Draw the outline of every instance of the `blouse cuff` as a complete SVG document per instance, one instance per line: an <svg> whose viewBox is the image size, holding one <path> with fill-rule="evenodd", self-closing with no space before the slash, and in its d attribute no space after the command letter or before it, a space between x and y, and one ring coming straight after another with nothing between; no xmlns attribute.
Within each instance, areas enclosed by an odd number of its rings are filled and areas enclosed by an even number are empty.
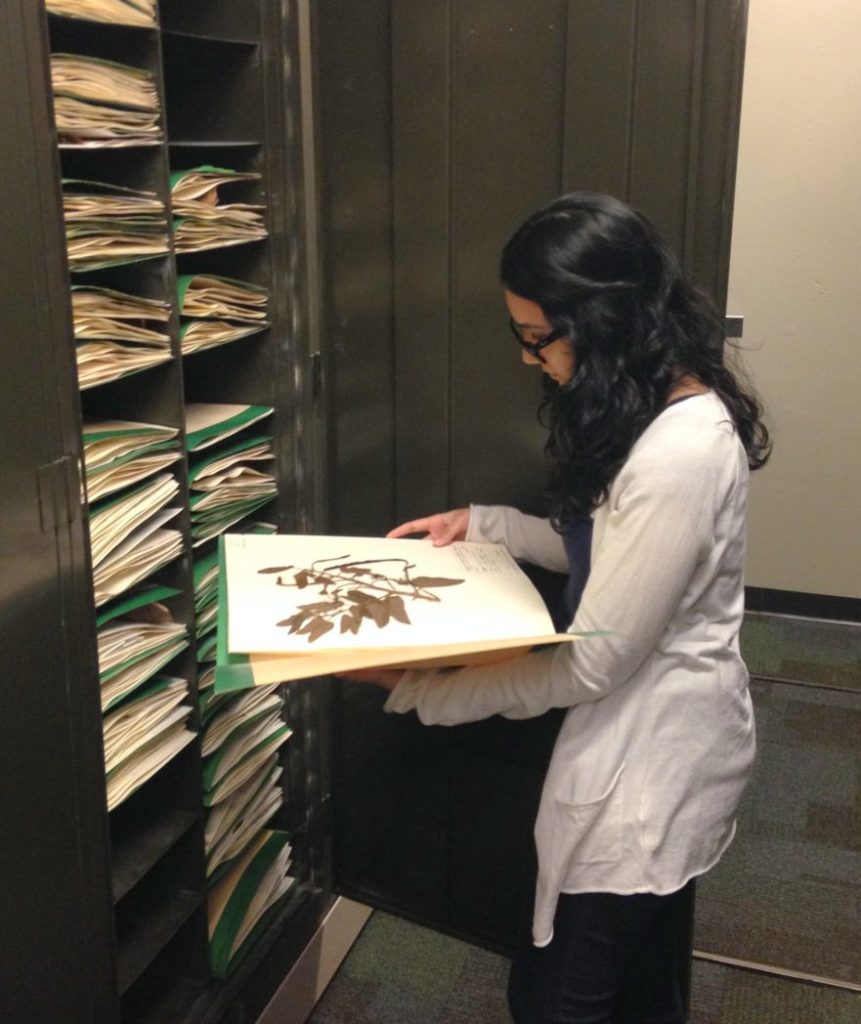
<svg viewBox="0 0 861 1024"><path fill-rule="evenodd" d="M422 681L428 677L429 673L415 670L408 670L403 672L401 678L390 693L383 707L384 711L388 713L405 713L416 709L422 686Z"/></svg>

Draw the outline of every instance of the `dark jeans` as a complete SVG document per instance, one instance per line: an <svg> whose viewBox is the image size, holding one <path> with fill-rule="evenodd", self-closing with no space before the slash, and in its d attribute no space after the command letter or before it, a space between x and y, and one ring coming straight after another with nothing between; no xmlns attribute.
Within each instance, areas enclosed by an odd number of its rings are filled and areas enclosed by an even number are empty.
<svg viewBox="0 0 861 1024"><path fill-rule="evenodd" d="M554 939L544 949L525 944L512 963L508 989L509 1006L516 1024L684 1024L685 1018L679 984L679 951L687 925L688 887L664 897L651 894L620 895L601 893L561 895L554 923Z"/></svg>

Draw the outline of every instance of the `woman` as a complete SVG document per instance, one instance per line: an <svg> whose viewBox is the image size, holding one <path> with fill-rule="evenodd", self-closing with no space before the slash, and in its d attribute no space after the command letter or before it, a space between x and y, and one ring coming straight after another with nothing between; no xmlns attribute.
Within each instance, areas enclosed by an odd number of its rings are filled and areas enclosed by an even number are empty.
<svg viewBox="0 0 861 1024"><path fill-rule="evenodd" d="M757 406L724 362L722 322L703 295L684 279L671 252L644 217L610 197L575 192L530 216L505 247L500 268L506 302L524 362L546 373L550 518L544 521L509 508L472 506L402 524L390 536L427 532L437 545L460 539L505 543L516 558L570 574L571 631L606 631L608 635L539 651L502 664L447 672L368 672L353 675L391 690L386 711L417 712L423 723L456 724L501 714L511 718L535 717L554 707L568 708L548 769L535 828L539 866L531 946L514 960L508 998L517 1024L593 1022L679 1024L683 1019L675 959L684 886L714 865L733 837L735 811L753 762L755 742L747 673L739 654L747 476L769 457L768 437Z"/></svg>

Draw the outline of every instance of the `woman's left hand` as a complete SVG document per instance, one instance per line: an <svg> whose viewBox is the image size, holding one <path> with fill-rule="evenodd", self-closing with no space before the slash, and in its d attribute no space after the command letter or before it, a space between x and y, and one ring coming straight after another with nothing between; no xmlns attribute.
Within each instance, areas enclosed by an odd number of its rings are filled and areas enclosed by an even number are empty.
<svg viewBox="0 0 861 1024"><path fill-rule="evenodd" d="M370 668L337 673L339 677L347 680L372 684L389 691L393 689L401 679L402 671L394 669L376 669Z"/></svg>

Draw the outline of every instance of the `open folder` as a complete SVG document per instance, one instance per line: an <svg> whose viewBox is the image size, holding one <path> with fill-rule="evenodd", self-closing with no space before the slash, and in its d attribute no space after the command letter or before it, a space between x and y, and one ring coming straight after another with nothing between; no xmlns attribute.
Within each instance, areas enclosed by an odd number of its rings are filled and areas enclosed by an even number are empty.
<svg viewBox="0 0 861 1024"><path fill-rule="evenodd" d="M557 633L541 596L503 545L463 542L435 548L428 540L398 540L374 538L229 534L220 539L218 638L215 689L219 692L370 667L447 667L503 660L542 644L573 642L585 634Z"/></svg>

